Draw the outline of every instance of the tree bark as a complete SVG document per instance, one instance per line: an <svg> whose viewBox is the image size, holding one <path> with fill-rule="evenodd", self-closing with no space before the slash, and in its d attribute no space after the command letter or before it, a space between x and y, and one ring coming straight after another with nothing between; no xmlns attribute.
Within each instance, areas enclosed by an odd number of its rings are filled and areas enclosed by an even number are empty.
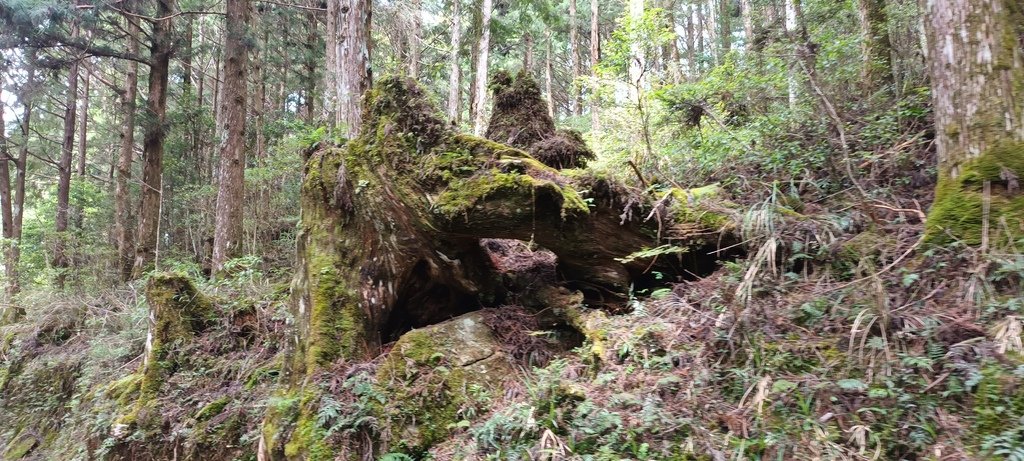
<svg viewBox="0 0 1024 461"><path fill-rule="evenodd" d="M861 80L865 95L892 84L893 80L891 61L891 44L888 31L888 24L884 0L858 0L858 11L861 30L862 48L862 63Z"/></svg>
<svg viewBox="0 0 1024 461"><path fill-rule="evenodd" d="M699 76L703 67L701 63L705 59L706 47L705 38L706 20L704 10L705 0L698 0L695 6L697 23L695 29L697 40L698 59L695 76Z"/></svg>
<svg viewBox="0 0 1024 461"><path fill-rule="evenodd" d="M462 103L462 75L460 63L461 39L462 34L461 19L461 6L462 0L452 0L452 12L451 49L449 57L449 90L447 108L448 119L454 125L458 126L461 121Z"/></svg>
<svg viewBox="0 0 1024 461"><path fill-rule="evenodd" d="M133 265L133 277L138 278L153 267L157 257L159 242L159 231L162 203L162 186L163 164L169 64L173 46L172 38L173 0L157 0L156 20L153 24L150 47L150 67L143 147L143 166L135 261Z"/></svg>
<svg viewBox="0 0 1024 461"><path fill-rule="evenodd" d="M12 246L8 247L5 256L8 281L7 291L10 297L20 292L20 265L21 243L23 224L28 152L33 104L32 93L35 84L36 62L36 55L34 50L29 50L26 54L26 80L18 95L23 107L21 126L22 137L24 141L20 148L16 164L16 175L13 194L11 237ZM16 318L25 312L20 306L16 306L13 313Z"/></svg>
<svg viewBox="0 0 1024 461"><path fill-rule="evenodd" d="M4 239L3 248L6 256L10 251L10 246L13 246L13 205L10 172L10 168L13 158L10 154L6 125L4 117L6 109L5 104L0 99L0 225L2 225L2 235ZM4 266L4 276L10 278L12 271L12 267L10 259L5 257ZM2 325L10 314L6 311L12 308L4 308L0 320ZM0 75L4 75L7 71L5 62L0 61ZM0 94L4 89L4 79L0 79ZM3 304L12 304L8 301Z"/></svg>
<svg viewBox="0 0 1024 461"><path fill-rule="evenodd" d="M122 281L130 281L134 255L134 238L132 230L134 226L134 215L130 202L130 185L135 144L134 134L138 80L138 62L129 61L126 75L124 93L121 100L121 107L124 115L120 135L120 145L116 169L114 199L114 232L117 245L119 275ZM128 28L129 51L134 54L139 54L139 26L136 18L126 17Z"/></svg>
<svg viewBox="0 0 1024 461"><path fill-rule="evenodd" d="M533 76L534 58L534 42L533 35L529 32L525 32L523 38L524 45L523 64L523 71L529 75Z"/></svg>
<svg viewBox="0 0 1024 461"><path fill-rule="evenodd" d="M754 29L753 14L751 0L741 0L741 11L744 29L744 37L745 41L744 46L748 51L752 48L754 41Z"/></svg>
<svg viewBox="0 0 1024 461"><path fill-rule="evenodd" d="M88 69L89 63L85 62L83 65L86 69L82 82L82 93L81 97L82 103L78 127L79 133L77 167L76 172L78 176L83 177L86 175L87 148L88 120L90 101L91 73ZM81 227L80 217L75 218L79 220L77 226Z"/></svg>
<svg viewBox="0 0 1024 461"><path fill-rule="evenodd" d="M479 136L485 132L487 125L487 113L486 108L489 53L490 43L490 27L492 8L492 0L482 0L481 7L481 30L479 40L477 44L477 56L474 87L475 87L475 103L474 132Z"/></svg>
<svg viewBox="0 0 1024 461"><path fill-rule="evenodd" d="M694 17L693 5L688 5L687 10L686 35L687 49L687 65L688 75L691 81L698 76L698 70L696 58L695 41L695 36L696 32L694 26L693 15Z"/></svg>
<svg viewBox="0 0 1024 461"><path fill-rule="evenodd" d="M938 181L935 199L926 222L926 236L929 241L937 243L959 240L971 245L980 245L983 251L990 245L1015 241L1024 233L1024 197L1019 182L1024 176L1024 34L1024 2L1017 0L934 0L923 4L935 126L935 141L938 157Z"/></svg>
<svg viewBox="0 0 1024 461"><path fill-rule="evenodd" d="M418 78L420 73L421 57L422 25L422 0L411 0L412 26L412 31L410 32L409 55L409 74L413 79Z"/></svg>
<svg viewBox="0 0 1024 461"><path fill-rule="evenodd" d="M552 46L551 31L547 30L545 40L546 48L545 71L545 89L548 115L553 119L555 118L555 101L553 91Z"/></svg>
<svg viewBox="0 0 1024 461"><path fill-rule="evenodd" d="M644 84L644 79L645 57L643 51L642 44L638 43L630 43L630 57L628 71L630 100L637 103ZM629 17L636 28L642 20L645 8L645 0L629 0Z"/></svg>
<svg viewBox="0 0 1024 461"><path fill-rule="evenodd" d="M248 50L245 42L249 19L249 0L226 0L226 29L224 47L225 58L224 71L224 92L222 96L222 132L224 136L219 149L220 154L219 182L216 206L212 266L215 274L220 273L228 260L241 255L243 237L244 172L245 168L245 121L247 113L247 94Z"/></svg>
<svg viewBox="0 0 1024 461"><path fill-rule="evenodd" d="M573 79L569 87L569 93L568 97L571 115L576 116L582 114L582 103L581 94L579 90L579 81L582 74L581 55L579 47L577 5L577 0L569 0L569 36L570 58Z"/></svg>
<svg viewBox="0 0 1024 461"><path fill-rule="evenodd" d="M795 34L797 29L798 22L797 15L797 0L785 0L784 8L785 12L785 17L784 21L785 31L792 48L795 48L796 40ZM788 86L788 95L789 109L793 112L796 108L798 100L798 83L796 65L791 58L788 67L788 74L787 78Z"/></svg>
<svg viewBox="0 0 1024 461"><path fill-rule="evenodd" d="M718 0L719 8L719 12L718 16L720 29L721 48L720 53L720 61L724 62L725 57L731 50L732 29L731 28L731 15L730 0Z"/></svg>
<svg viewBox="0 0 1024 461"><path fill-rule="evenodd" d="M338 117L338 103L339 85L341 81L338 56L339 48L338 26L341 14L341 4L343 0L327 0L327 8L326 31L325 37L326 49L324 77L324 92L323 115L329 127L333 128Z"/></svg>
<svg viewBox="0 0 1024 461"><path fill-rule="evenodd" d="M372 9L372 0L342 0L343 4L338 21L338 36L339 46L337 55L338 73L340 80L338 84L338 125L344 126L348 137L355 138L360 134L362 122L362 97L372 84L371 53L371 38L370 33Z"/></svg>
<svg viewBox="0 0 1024 461"><path fill-rule="evenodd" d="M70 190L75 133L78 89L78 78L79 62L77 58L72 61L69 68L63 127L63 131L61 155L57 163L58 175L58 180L55 225L55 240L52 265L56 271L55 284L58 289L63 289L68 273L70 262L67 252L68 237L67 232L69 218L70 198ZM78 23L72 23L72 37L78 37Z"/></svg>
<svg viewBox="0 0 1024 461"><path fill-rule="evenodd" d="M590 57L591 73L594 80L594 87L591 91L590 97L591 105L590 109L591 113L591 131L599 131L600 127L599 110L599 98L596 90L598 77L597 71L597 67L600 60L600 19L599 2L596 0L591 0L591 19L590 42Z"/></svg>

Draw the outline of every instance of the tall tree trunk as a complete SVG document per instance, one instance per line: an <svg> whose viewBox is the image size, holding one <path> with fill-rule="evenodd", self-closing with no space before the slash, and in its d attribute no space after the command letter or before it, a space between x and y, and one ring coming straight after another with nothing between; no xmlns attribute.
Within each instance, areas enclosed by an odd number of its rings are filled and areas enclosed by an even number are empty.
<svg viewBox="0 0 1024 461"><path fill-rule="evenodd" d="M533 76L534 48L534 42L533 35L529 32L525 32L523 37L524 45L523 66L523 70L527 75Z"/></svg>
<svg viewBox="0 0 1024 461"><path fill-rule="evenodd" d="M4 239L3 248L6 256L10 251L9 246L13 245L13 215L10 170L10 166L14 158L10 155L6 124L4 117L6 109L5 104L0 99L0 226L2 226L2 235ZM5 258L4 265L4 275L9 279L13 270L9 258ZM5 307L0 314L0 324L4 323L10 315ZM0 75L5 75L7 71L5 62L0 59ZM0 79L0 93L3 93L4 79ZM6 302L4 304L10 305L12 303Z"/></svg>
<svg viewBox="0 0 1024 461"><path fill-rule="evenodd" d="M751 0L741 0L741 11L744 29L745 49L750 50L754 42L754 29L753 14Z"/></svg>
<svg viewBox="0 0 1024 461"><path fill-rule="evenodd" d="M157 0L156 16L158 20L154 21L150 47L150 67L146 115L146 123L143 142L143 163L141 195L138 219L136 254L133 266L133 277L140 277L153 266L156 261L159 244L159 231L162 203L162 185L167 93L169 62L173 44L172 40L173 0Z"/></svg>
<svg viewBox="0 0 1024 461"><path fill-rule="evenodd" d="M581 57L578 34L577 5L577 0L569 0L569 36L570 58L572 69L573 80L569 86L569 93L568 97L570 109L570 113L575 116L582 112L582 104L581 95L579 89L579 80L582 75Z"/></svg>
<svg viewBox="0 0 1024 461"><path fill-rule="evenodd" d="M672 37L669 43L666 45L667 57L665 64L669 71L672 83L679 84L682 80L680 65L680 56L678 42L678 38L675 33L676 29L676 17L675 12L677 8L675 0L668 0L666 18L667 25L672 32Z"/></svg>
<svg viewBox="0 0 1024 461"><path fill-rule="evenodd" d="M194 27L194 15L185 15L185 30L183 39L182 62L182 76L183 94L188 94L192 93L193 62L194 53L193 42L194 35L193 31Z"/></svg>
<svg viewBox="0 0 1024 461"><path fill-rule="evenodd" d="M555 118L555 100L553 92L552 49L551 31L547 30L545 40L546 48L545 71L545 90L547 98L547 107L549 116L553 119Z"/></svg>
<svg viewBox="0 0 1024 461"><path fill-rule="evenodd" d="M720 54L720 61L724 61L725 56L730 52L731 48L732 31L731 26L731 0L718 0L719 6L719 15L718 15L720 30L721 47Z"/></svg>
<svg viewBox="0 0 1024 461"><path fill-rule="evenodd" d="M28 147L31 131L31 122L33 105L32 94L35 83L36 61L36 55L34 50L29 50L26 54L26 78L25 83L19 93L18 98L22 102L23 110L21 124L22 142L16 163L16 175L13 193L11 239L12 245L8 248L5 257L8 281L7 292L12 296L20 292L20 274L19 270L24 211L26 175L27 171ZM17 306L14 313L15 318L23 313L22 307Z"/></svg>
<svg viewBox="0 0 1024 461"><path fill-rule="evenodd" d="M125 82L125 91L122 96L121 105L124 117L120 134L120 145L116 169L114 199L114 233L117 246L119 275L122 281L130 280L134 256L133 219L134 214L130 202L130 185L135 144L134 134L138 80L138 62L129 61ZM129 51L134 54L139 54L139 28L138 19L126 16L128 24Z"/></svg>
<svg viewBox="0 0 1024 461"><path fill-rule="evenodd" d="M697 23L695 29L697 40L698 59L695 76L699 76L702 70L703 65L700 63L704 60L706 51L705 32L706 20L704 10L705 0L698 0L696 4L696 15Z"/></svg>
<svg viewBox="0 0 1024 461"><path fill-rule="evenodd" d="M687 6L686 37L687 59L687 67L688 75L691 80L695 79L698 74L695 45L695 38L696 33L693 19L694 13L693 4Z"/></svg>
<svg viewBox="0 0 1024 461"><path fill-rule="evenodd" d="M342 0L344 4L338 20L338 40L340 44L337 55L338 73L340 80L338 87L338 114L337 123L346 127L348 137L353 138L359 135L362 122L362 97L372 84L371 55L371 38L370 33L372 9L372 0Z"/></svg>
<svg viewBox="0 0 1024 461"><path fill-rule="evenodd" d="M486 105L490 38L490 27L492 8L492 0L482 0L481 11L481 29L480 36L477 46L477 56L475 76L475 106L474 133L479 136L483 135L486 129L487 116Z"/></svg>
<svg viewBox="0 0 1024 461"><path fill-rule="evenodd" d="M643 44L637 43L630 43L630 57L628 71L630 98L632 102L637 102L641 91L644 85L644 77L645 57L642 49ZM643 18L645 6L643 0L629 0L629 17L633 24L640 24Z"/></svg>
<svg viewBox="0 0 1024 461"><path fill-rule="evenodd" d="M329 127L334 127L337 119L339 85L341 80L338 55L339 49L339 41L338 32L341 15L342 2L347 0L327 0L327 12L325 42L326 44L324 80L324 92L323 115Z"/></svg>
<svg viewBox="0 0 1024 461"><path fill-rule="evenodd" d="M412 30L410 34L409 53L409 74L412 78L417 79L420 73L421 57L422 25L422 0L411 0Z"/></svg>
<svg viewBox="0 0 1024 461"><path fill-rule="evenodd" d="M316 98L316 72L322 65L318 58L316 50L319 32L317 18L312 12L307 18L306 52L303 57L303 66L306 73L299 78L305 83L302 113L307 124L313 125L317 113L315 108ZM325 104L329 101L336 101L328 94L334 94L331 89L336 88L335 86L325 86L324 96L322 100ZM331 67L324 70L325 80L337 81ZM325 108L324 114L333 116L335 108ZM290 53L286 53L286 61L291 59ZM283 80L287 81L287 72L282 76ZM326 120L333 121L330 117Z"/></svg>
<svg viewBox="0 0 1024 461"><path fill-rule="evenodd" d="M784 22L785 30L792 49L795 48L796 40L796 31L798 22L797 17L797 0L785 0L785 17ZM788 84L788 97L789 107L791 111L795 110L798 102L798 84L796 64L792 58L788 66L788 74L787 78Z"/></svg>
<svg viewBox="0 0 1024 461"><path fill-rule="evenodd" d="M449 91L447 108L448 118L453 125L459 125L461 118L461 96L462 76L460 62L461 36L462 32L461 23L461 6L462 0L452 0L452 17L453 23L451 31L451 51L449 57Z"/></svg>
<svg viewBox="0 0 1024 461"><path fill-rule="evenodd" d="M78 176L84 177L86 173L87 147L88 117L90 98L91 72L87 70L90 63L86 62L82 64L87 68L82 81L82 94L81 98L82 104L78 128L79 132L77 168L76 172ZM80 228L81 222L77 222Z"/></svg>
<svg viewBox="0 0 1024 461"><path fill-rule="evenodd" d="M68 74L67 93L65 101L65 106L61 155L57 164L58 174L57 200L55 222L55 241L52 264L56 272L55 284L58 289L63 289L68 273L70 262L67 252L67 231L69 219L70 195L70 190L75 133L78 89L78 78L79 62L77 58L72 61ZM78 23L72 25L72 37L78 37Z"/></svg>
<svg viewBox="0 0 1024 461"><path fill-rule="evenodd" d="M247 83L248 51L245 43L248 26L249 0L226 0L226 29L224 47L225 58L224 71L224 91L221 110L224 136L219 149L220 153L219 183L216 207L212 266L215 274L221 272L225 262L241 255L243 235L244 172L245 166L245 120L247 113Z"/></svg>
<svg viewBox="0 0 1024 461"><path fill-rule="evenodd" d="M861 80L865 95L872 93L881 87L891 85L893 81L891 62L891 44L888 31L888 24L884 0L858 0L858 9L861 32L863 65L862 63Z"/></svg>
<svg viewBox="0 0 1024 461"><path fill-rule="evenodd" d="M926 238L935 243L956 239L987 250L989 245L1012 242L1024 235L1024 193L1020 187L1020 179L1024 177L1024 34L1024 3L1019 0L933 0L923 4L935 125L935 139L938 156L938 182L935 199L926 222Z"/></svg>
<svg viewBox="0 0 1024 461"><path fill-rule="evenodd" d="M597 67L600 60L600 26L599 3L597 0L591 0L590 58L591 72L594 82L595 89L591 90L590 98L591 102L591 127L592 131L598 131L600 127L598 94L596 90L597 84Z"/></svg>

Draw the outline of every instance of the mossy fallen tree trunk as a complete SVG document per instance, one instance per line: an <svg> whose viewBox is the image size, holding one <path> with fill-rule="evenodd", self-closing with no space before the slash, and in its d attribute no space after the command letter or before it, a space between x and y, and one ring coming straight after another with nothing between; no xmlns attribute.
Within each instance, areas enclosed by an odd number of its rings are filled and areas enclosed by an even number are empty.
<svg viewBox="0 0 1024 461"><path fill-rule="evenodd" d="M691 191L667 188L648 195L633 193L611 179L580 170L560 171L542 164L523 151L481 138L451 132L413 82L394 78L381 81L366 100L366 133L343 146L320 149L307 162L302 195L302 219L298 247L298 269L293 288L299 328L294 372L311 371L341 358L356 359L375 353L378 345L412 326L424 326L473 309L502 296L488 258L478 243L483 238L507 238L533 242L556 253L562 278L625 294L632 280L651 270L671 271L685 251L713 248L731 237L730 210L714 199L714 188ZM676 246L651 251L669 242Z"/></svg>
<svg viewBox="0 0 1024 461"><path fill-rule="evenodd" d="M684 273L687 258L714 262L708 251L733 243L730 210L716 199L716 187L690 191L665 188L646 195L593 172L552 169L520 149L451 130L412 81L396 78L379 81L365 100L364 134L341 147L319 148L307 160L301 199L301 221L297 247L297 269L292 288L296 323L293 353L285 369L289 388L282 393L282 401L302 401L300 406L268 411L260 443L263 459L319 459L326 449L316 423L317 387L306 385L314 374L342 361L361 361L377 354L380 346L412 328L433 324L502 300L501 278L479 241L490 237L532 242L557 254L559 275L566 282L601 293L626 296L633 281L652 271Z"/></svg>

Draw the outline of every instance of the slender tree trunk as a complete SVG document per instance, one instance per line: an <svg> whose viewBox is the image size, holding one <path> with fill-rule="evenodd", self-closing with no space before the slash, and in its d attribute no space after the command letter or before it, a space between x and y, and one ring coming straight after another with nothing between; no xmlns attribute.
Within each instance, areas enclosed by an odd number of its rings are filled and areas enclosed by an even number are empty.
<svg viewBox="0 0 1024 461"><path fill-rule="evenodd" d="M421 6L422 0L411 0L412 20L412 30L410 34L409 53L409 74L413 79L417 79L420 73L421 57L422 26L422 8Z"/></svg>
<svg viewBox="0 0 1024 461"><path fill-rule="evenodd" d="M492 8L492 0L482 0L481 11L481 32L477 47L477 56L475 78L475 104L474 133L481 137L486 130L487 115L486 106L488 71L490 40L490 27Z"/></svg>
<svg viewBox="0 0 1024 461"><path fill-rule="evenodd" d="M305 83L302 113L307 124L313 125L317 113L315 107L316 99L316 71L322 65L319 61L316 49L319 33L317 20L315 15L311 14L307 18L307 24L306 51L303 62L305 74L299 79ZM324 103L335 100L333 96L328 95L335 86L325 86L325 96L321 99ZM336 83L336 76L332 75L328 78L328 74L332 74L333 70L325 69L325 80L330 79ZM333 115L335 108L326 108L322 113ZM286 53L286 59L291 60L290 53ZM283 80L287 80L287 72L282 76Z"/></svg>
<svg viewBox="0 0 1024 461"><path fill-rule="evenodd" d="M371 38L370 33L372 9L372 0L343 0L344 4L338 22L338 38L340 45L338 52L338 75L340 76L338 100L338 124L346 127L348 137L353 138L359 135L362 122L362 97L372 84L371 55Z"/></svg>
<svg viewBox="0 0 1024 461"><path fill-rule="evenodd" d="M696 32L694 26L693 15L694 17L693 4L687 6L686 38L688 75L691 80L695 79L699 72L698 72L695 49L695 36Z"/></svg>
<svg viewBox="0 0 1024 461"><path fill-rule="evenodd" d="M449 91L447 109L449 121L456 126L460 124L461 118L461 93L462 79L460 62L461 36L462 32L461 23L461 4L462 0L452 0L452 17L453 23L451 31L451 50L449 58Z"/></svg>
<svg viewBox="0 0 1024 461"><path fill-rule="evenodd" d="M1024 3L1019 0L934 0L923 4L925 29L927 37L938 162L938 181L935 199L926 222L926 236L931 242L942 243L953 239L980 246L983 253L991 244L1012 243L1024 234L1024 194L1020 187L1020 179L1024 177L1024 49Z"/></svg>
<svg viewBox="0 0 1024 461"><path fill-rule="evenodd" d="M579 89L579 80L582 75L581 57L578 34L577 4L577 0L569 0L569 35L570 57L573 79L569 87L569 97L570 113L575 116L582 112L582 104L581 95Z"/></svg>
<svg viewBox="0 0 1024 461"><path fill-rule="evenodd" d="M134 214L130 202L130 185L135 144L134 134L138 80L138 63L129 60L125 83L125 91L122 96L121 105L124 117L120 134L120 146L116 169L114 200L114 233L117 246L119 275L122 281L130 280L134 256L133 219ZM128 27L129 51L134 54L139 53L139 26L136 18L127 17Z"/></svg>
<svg viewBox="0 0 1024 461"><path fill-rule="evenodd" d="M470 70L468 89L468 108L469 122L472 128L476 122L477 112L477 106L476 75L479 50L478 43L481 35L480 18L480 14L474 14L473 25L471 29L473 34L470 41L474 44L470 47L470 51L469 72ZM479 8L474 12L479 13Z"/></svg>
<svg viewBox="0 0 1024 461"><path fill-rule="evenodd" d="M245 166L245 124L247 101L247 83L248 51L245 43L248 26L249 0L226 0L226 29L224 46L225 60L224 68L225 72L224 91L221 110L224 136L219 149L220 153L219 183L216 207L212 266L215 274L222 272L225 261L240 256L243 241L244 170Z"/></svg>
<svg viewBox="0 0 1024 461"><path fill-rule="evenodd" d="M190 94L192 89L193 69L193 43L194 15L185 15L185 30L183 40L183 49L181 54L182 62L182 76L183 94Z"/></svg>
<svg viewBox="0 0 1024 461"><path fill-rule="evenodd" d="M553 80L552 71L552 43L550 30L547 30L545 40L546 48L545 71L545 90L547 97L548 115L554 119L555 117L555 105L552 80Z"/></svg>
<svg viewBox="0 0 1024 461"><path fill-rule="evenodd" d="M884 0L858 0L858 10L861 30L862 46L862 63L861 80L865 95L872 93L881 87L892 85L893 79L891 60L891 43L889 37L887 19Z"/></svg>
<svg viewBox="0 0 1024 461"><path fill-rule="evenodd" d="M29 50L26 54L26 80L18 96L23 106L21 125L21 130L23 142L20 148L16 164L16 175L13 193L11 239L12 245L8 248L5 256L8 281L7 292L12 296L20 292L20 274L19 270L24 211L28 150L28 142L30 138L33 103L31 93L35 84L36 55L34 50ZM20 306L15 308L14 316L17 317L24 312Z"/></svg>
<svg viewBox="0 0 1024 461"><path fill-rule="evenodd" d="M747 50L750 50L754 41L754 26L751 0L741 0L741 11L744 29L744 37L745 41L744 45Z"/></svg>
<svg viewBox="0 0 1024 461"><path fill-rule="evenodd" d="M631 50L628 71L630 94L630 100L637 103L641 90L644 85L644 78L643 74L645 66L645 58L641 43L630 43ZM643 17L645 7L644 0L629 0L629 16L633 24L639 24Z"/></svg>
<svg viewBox="0 0 1024 461"><path fill-rule="evenodd" d="M5 104L0 99L0 225L2 225L3 247L6 256L11 252L9 246L13 245L13 215L11 187L10 168L13 158L10 154L5 121L4 117L6 109ZM4 265L4 275L9 279L12 272L12 267L9 258L5 258ZM0 315L0 324L3 324L9 315L6 307ZM6 74L6 63L0 60L0 75ZM0 79L0 93L3 93L4 79ZM3 304L10 304L8 301Z"/></svg>
<svg viewBox="0 0 1024 461"><path fill-rule="evenodd" d="M74 59L69 69L63 126L63 133L61 155L57 164L58 174L57 200L55 222L55 241L52 266L57 270L55 284L58 289L63 289L68 273L70 262L67 252L67 231L69 219L70 197L70 188L75 137L75 131L77 104L79 60ZM72 24L72 37L78 37L78 24Z"/></svg>
<svg viewBox="0 0 1024 461"><path fill-rule="evenodd" d="M526 31L523 38L524 42L523 71L527 74L533 76L534 46L534 40L532 34Z"/></svg>
<svg viewBox="0 0 1024 461"><path fill-rule="evenodd" d="M600 127L599 112L599 97L596 89L598 76L597 71L597 67L600 60L600 27L599 2L596 0L591 0L590 58L591 72L594 82L594 90L593 88L590 95L591 105L590 109L591 115L592 131L598 131Z"/></svg>
<svg viewBox="0 0 1024 461"><path fill-rule="evenodd" d="M695 29L697 40L698 59L695 76L699 76L702 71L703 66L700 62L704 60L706 54L705 31L706 20L704 10L705 0L698 0L696 4L696 15L697 23Z"/></svg>
<svg viewBox="0 0 1024 461"><path fill-rule="evenodd" d="M667 7L666 21L669 28L672 32L672 37L670 42L666 45L667 53L666 65L669 70L672 83L679 84L682 80L680 65L680 55L678 43L678 38L675 34L676 28L676 17L675 12L677 8L675 0L669 0Z"/></svg>
<svg viewBox="0 0 1024 461"><path fill-rule="evenodd" d="M325 42L326 46L324 80L324 92L323 115L329 126L333 128L338 117L338 89L341 81L338 55L339 47L338 26L341 14L341 5L344 0L327 0L327 12Z"/></svg>
<svg viewBox="0 0 1024 461"><path fill-rule="evenodd" d="M78 176L84 177L86 173L87 147L88 117L90 102L91 73L87 69L82 80L82 104L79 123L78 127L79 133L77 168L76 172ZM89 63L85 62L83 65L88 68ZM81 222L77 222L80 228Z"/></svg>
<svg viewBox="0 0 1024 461"><path fill-rule="evenodd" d="M796 39L795 35L797 27L797 7L796 2L799 0L785 0L785 18L784 22L785 26L785 31L792 48L795 48ZM796 65L791 58L788 68L788 95L789 107L791 111L795 110L798 102L798 83Z"/></svg>
<svg viewBox="0 0 1024 461"><path fill-rule="evenodd" d="M159 231L162 203L162 184L166 110L169 63L173 45L171 34L172 28L173 0L158 0L156 13L159 20L155 21L151 37L150 67L146 115L146 124L143 142L143 164L141 194L139 212L136 253L133 269L133 277L139 278L155 264L159 245Z"/></svg>
<svg viewBox="0 0 1024 461"><path fill-rule="evenodd" d="M731 28L731 9L730 7L731 1L727 0L718 0L719 6L719 14L720 36L721 42L720 61L724 61L725 57L731 50L732 29Z"/></svg>

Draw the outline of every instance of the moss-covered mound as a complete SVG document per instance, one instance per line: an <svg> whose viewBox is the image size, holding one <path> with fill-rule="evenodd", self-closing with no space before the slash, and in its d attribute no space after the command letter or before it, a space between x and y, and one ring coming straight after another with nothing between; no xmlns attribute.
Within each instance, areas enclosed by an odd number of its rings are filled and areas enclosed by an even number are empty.
<svg viewBox="0 0 1024 461"><path fill-rule="evenodd" d="M588 161L594 158L594 154L586 145L578 132L571 130L556 130L554 122L547 111L547 104L543 99L537 82L524 71L514 76L504 71L499 71L492 77L490 88L493 94L493 110L486 134L486 138L525 150L544 164L559 169L584 167Z"/></svg>
<svg viewBox="0 0 1024 461"><path fill-rule="evenodd" d="M956 177L940 177L935 199L928 216L926 231L926 237L930 243L941 244L956 240L972 245L979 245L985 237L996 245L1014 241L1024 236L1024 192L1019 181L1024 177L1024 142L1008 142L992 147L981 155L967 161L958 167ZM991 189L987 197L984 191L986 181ZM983 235L986 219L988 223L987 236Z"/></svg>

